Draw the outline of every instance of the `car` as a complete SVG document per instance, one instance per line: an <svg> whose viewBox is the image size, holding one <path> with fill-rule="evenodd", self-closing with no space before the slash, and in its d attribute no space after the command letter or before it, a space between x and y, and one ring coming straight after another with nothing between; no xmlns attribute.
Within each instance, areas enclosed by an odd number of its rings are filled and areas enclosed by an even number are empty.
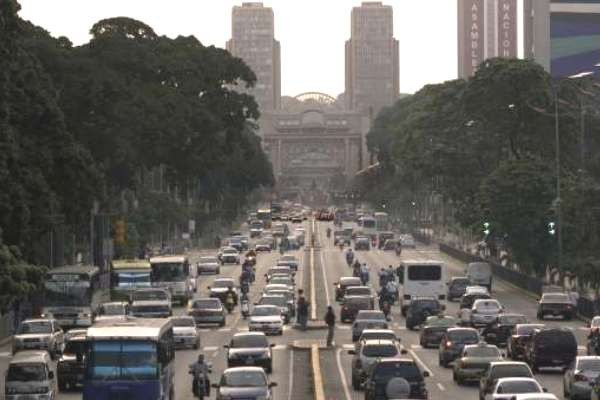
<svg viewBox="0 0 600 400"><path fill-rule="evenodd" d="M272 351L271 349L274 345L269 343L264 332L241 332L234 334L229 344L224 346L227 351L227 368L239 366L258 366L263 368L268 373L272 373L273 363Z"/></svg>
<svg viewBox="0 0 600 400"><path fill-rule="evenodd" d="M363 236L357 236L354 243L354 249L355 251L364 250L370 250L371 246L371 240L369 237Z"/></svg>
<svg viewBox="0 0 600 400"><path fill-rule="evenodd" d="M287 324L290 322L292 316L288 301L286 297L282 295L262 295L260 299L256 305L273 305L279 307L282 315L284 319L284 323Z"/></svg>
<svg viewBox="0 0 600 400"><path fill-rule="evenodd" d="M406 310L405 322L407 329L412 330L417 326L419 326L424 323L429 316L440 314L445 308L436 298L420 297L414 297Z"/></svg>
<svg viewBox="0 0 600 400"><path fill-rule="evenodd" d="M438 347L442 338L448 329L456 327L457 323L456 319L450 316L441 315L439 316L429 316L423 324L420 332L419 341L420 345L424 348L434 347Z"/></svg>
<svg viewBox="0 0 600 400"><path fill-rule="evenodd" d="M294 291L287 290L273 289L272 289L267 292L263 292L263 295L280 295L285 297L287 302L288 308L289 308L291 317L295 317L296 313L295 295Z"/></svg>
<svg viewBox="0 0 600 400"><path fill-rule="evenodd" d="M344 298L346 289L351 286L362 286L362 282L360 278L356 277L349 276L345 276L340 278L338 282L334 282L333 284L335 287L335 297L336 301L340 301Z"/></svg>
<svg viewBox="0 0 600 400"><path fill-rule="evenodd" d="M416 248L416 244L415 240L413 236L409 234L403 234L402 236L401 234L399 239L401 240L402 247L407 248Z"/></svg>
<svg viewBox="0 0 600 400"><path fill-rule="evenodd" d="M521 377L517 378L502 378L497 380L491 392L485 396L485 400L497 400L512 399L512 395L527 393L543 394L546 390L542 387L536 379L532 378L524 378Z"/></svg>
<svg viewBox="0 0 600 400"><path fill-rule="evenodd" d="M352 386L354 390L360 390L366 378L367 371L368 371L372 364L381 359L388 358L394 358L406 353L406 351L401 351L399 343L395 340L387 340L375 339L373 340L367 340L362 343L359 350L348 350L348 354L353 355L351 366L352 370L351 374L352 378Z"/></svg>
<svg viewBox="0 0 600 400"><path fill-rule="evenodd" d="M448 301L452 301L456 298L460 298L466 293L466 289L470 283L469 278L465 277L453 277L448 283L448 288L447 297Z"/></svg>
<svg viewBox="0 0 600 400"><path fill-rule="evenodd" d="M283 266L279 265L279 266L270 267L264 275L267 282L276 274L284 274L289 276L294 277L295 273L289 266Z"/></svg>
<svg viewBox="0 0 600 400"><path fill-rule="evenodd" d="M453 373L453 379L457 384L461 385L468 381L479 381L484 372L491 362L499 361L503 361L503 357L496 345L491 345L481 342L474 345L466 345L458 359L454 364Z"/></svg>
<svg viewBox="0 0 600 400"><path fill-rule="evenodd" d="M352 322L360 310L373 310L374 308L371 301L368 297L360 296L353 296L345 295L340 311L340 322Z"/></svg>
<svg viewBox="0 0 600 400"><path fill-rule="evenodd" d="M266 334L270 334L283 335L283 330L284 322L280 307L272 305L258 305L252 308L248 324L249 331L260 331Z"/></svg>
<svg viewBox="0 0 600 400"><path fill-rule="evenodd" d="M270 286L271 285L285 285L289 290L293 290L295 289L295 285L294 281L292 277L288 275L274 275L269 281Z"/></svg>
<svg viewBox="0 0 600 400"><path fill-rule="evenodd" d="M268 284L264 286L263 290L263 294L273 294L274 291L284 291L291 292L293 295L294 291L290 289L288 285L282 284Z"/></svg>
<svg viewBox="0 0 600 400"><path fill-rule="evenodd" d="M212 387L217 389L216 400L247 399L254 399L273 400L272 388L278 385L276 382L270 382L263 368L259 367L249 367L239 367L227 368L223 373L218 383L213 384Z"/></svg>
<svg viewBox="0 0 600 400"><path fill-rule="evenodd" d="M565 293L554 292L552 293L544 293L538 303L537 318L541 320L550 315L555 317L560 316L567 320L571 320L575 316L576 312L571 298Z"/></svg>
<svg viewBox="0 0 600 400"><path fill-rule="evenodd" d="M600 356L577 356L574 362L566 371L563 376L563 393L565 398L570 398L571 400L590 399L592 388L592 382L596 381L600 376Z"/></svg>
<svg viewBox="0 0 600 400"><path fill-rule="evenodd" d="M173 343L175 348L189 348L198 349L200 346L200 333L197 328L194 317L190 316L173 316L171 320L173 327Z"/></svg>
<svg viewBox="0 0 600 400"><path fill-rule="evenodd" d="M130 313L130 304L127 302L108 302L100 305L98 312L94 320L96 322L107 319L125 319Z"/></svg>
<svg viewBox="0 0 600 400"><path fill-rule="evenodd" d="M484 400L486 396L492 392L498 380L502 378L533 378L534 376L531 370L527 364L523 362L513 361L497 361L495 362L490 362L489 365L483 373L479 383L479 400Z"/></svg>
<svg viewBox="0 0 600 400"><path fill-rule="evenodd" d="M86 334L88 330L78 330L77 334L73 334L65 335L65 344L64 351L58 359L56 371L58 387L60 391L64 391L68 388L70 389L75 387L83 382L85 370L88 345Z"/></svg>
<svg viewBox="0 0 600 400"><path fill-rule="evenodd" d="M401 358L388 358L379 360L373 364L367 372L367 376L364 385L365 393L364 400L374 400L387 398L386 393L386 387L389 381L394 378L403 378L410 384L410 393L409 398L414 399L428 399L428 392L426 387L425 378L429 376L429 372L421 370L415 361L411 358L399 357Z"/></svg>
<svg viewBox="0 0 600 400"><path fill-rule="evenodd" d="M343 230L335 230L333 233L334 246L337 246L341 244L350 246L351 242L351 236L347 234L347 232Z"/></svg>
<svg viewBox="0 0 600 400"><path fill-rule="evenodd" d="M371 304L371 308L374 308L375 304L375 297L370 286L348 286L345 291L345 296L356 296L369 298Z"/></svg>
<svg viewBox="0 0 600 400"><path fill-rule="evenodd" d="M551 393L524 393L522 394L514 394L511 396L511 400L559 400L557 396Z"/></svg>
<svg viewBox="0 0 600 400"><path fill-rule="evenodd" d="M220 259L222 264L240 264L240 253L238 249L233 247L223 247L220 254ZM241 240L240 243L239 247L241 248Z"/></svg>
<svg viewBox="0 0 600 400"><path fill-rule="evenodd" d="M472 328L464 328L449 328L441 339L439 347L438 357L439 365L446 368L452 362L461 355L465 345L476 344L480 341L480 337L478 331Z"/></svg>
<svg viewBox="0 0 600 400"><path fill-rule="evenodd" d="M295 256L291 255L285 255L278 259L277 264L279 266L287 266L294 271L297 271L299 266L299 261Z"/></svg>
<svg viewBox="0 0 600 400"><path fill-rule="evenodd" d="M357 351L363 343L368 340L394 340L399 343L401 342L401 338L396 335L393 330L389 329L364 329L361 334L358 341L357 341L354 346Z"/></svg>
<svg viewBox="0 0 600 400"><path fill-rule="evenodd" d="M64 335L63 331L59 325L57 320L46 318L39 318L35 319L26 319L20 323L13 337L12 344L12 353L14 354L23 350L38 350L47 351L53 359L63 351L64 343Z"/></svg>
<svg viewBox="0 0 600 400"><path fill-rule="evenodd" d="M301 246L300 241L296 235L288 235L286 239L287 239L288 247L289 250L296 250L300 249Z"/></svg>
<svg viewBox="0 0 600 400"><path fill-rule="evenodd" d="M566 328L545 328L543 329L534 331L525 351L525 360L530 366L533 371L537 372L540 367L556 367L558 366L567 367L576 359L578 349L576 338L571 330Z"/></svg>
<svg viewBox="0 0 600 400"><path fill-rule="evenodd" d="M492 287L492 281L493 277L492 268L490 264L486 262L472 262L467 264L465 268L465 274L472 284L482 286L487 288L491 293Z"/></svg>
<svg viewBox="0 0 600 400"><path fill-rule="evenodd" d="M396 251L396 249L401 248L401 240L397 239L387 239L383 245L382 250L385 251Z"/></svg>
<svg viewBox="0 0 600 400"><path fill-rule="evenodd" d="M200 275L206 273L216 274L220 274L220 268L221 264L219 261L218 257L214 256L204 256L199 259L196 267L197 269L197 274Z"/></svg>
<svg viewBox="0 0 600 400"><path fill-rule="evenodd" d="M230 247L236 249L236 251L240 252L244 250L241 238L236 236L232 237L230 237L227 241L228 247Z"/></svg>
<svg viewBox="0 0 600 400"><path fill-rule="evenodd" d="M144 318L169 318L172 314L172 306L171 295L169 291L161 288L144 288L140 289L136 289L132 294L131 299L131 315Z"/></svg>
<svg viewBox="0 0 600 400"><path fill-rule="evenodd" d="M464 325L469 325L471 321L471 313L472 307L475 301L479 299L488 299L492 298L484 287L482 291L469 291L467 287L467 292L462 296L459 305L459 309L457 313L458 318L460 323Z"/></svg>
<svg viewBox="0 0 600 400"><path fill-rule="evenodd" d="M236 284L235 280L232 278L218 278L214 280L212 285L208 287L209 293L209 297L218 298L224 305L228 294L230 288L235 292L234 299L234 304L237 305L238 299Z"/></svg>
<svg viewBox="0 0 600 400"><path fill-rule="evenodd" d="M495 299L476 299L471 307L470 322L471 326L476 327L484 327L495 322L503 311L503 308L499 301Z"/></svg>
<svg viewBox="0 0 600 400"><path fill-rule="evenodd" d="M187 310L187 315L193 317L196 325L207 324L217 324L222 327L225 326L226 320L226 311L221 301L217 298L199 298L190 301Z"/></svg>
<svg viewBox="0 0 600 400"><path fill-rule="evenodd" d="M512 330L507 342L507 356L514 360L522 359L525 355L525 351L534 331L545 328L545 324L536 324L526 323L524 324L517 324Z"/></svg>
<svg viewBox="0 0 600 400"><path fill-rule="evenodd" d="M379 232L377 236L377 244L378 242L377 248L380 249L384 249L385 247L385 243L389 240L394 240L394 233L392 232Z"/></svg>
<svg viewBox="0 0 600 400"><path fill-rule="evenodd" d="M360 310L356 316L354 321L352 325L352 341L355 342L359 339L364 329L370 329L377 328L388 329L388 325L387 320L385 316L382 311L377 310Z"/></svg>
<svg viewBox="0 0 600 400"><path fill-rule="evenodd" d="M26 350L15 354L8 364L8 368L5 372L4 393L4 400L24 400L28 399L35 400L55 399L58 398L58 393L56 377L52 367L52 363L50 355L45 351Z"/></svg>
<svg viewBox="0 0 600 400"><path fill-rule="evenodd" d="M257 252L271 252L272 250L272 246L271 242L267 239L262 239L258 241L257 241L255 245L254 246L254 250Z"/></svg>
<svg viewBox="0 0 600 400"><path fill-rule="evenodd" d="M506 346L514 327L519 324L526 324L528 321L526 315L511 313L506 313L498 316L496 321L486 327L481 334L487 343L499 346Z"/></svg>

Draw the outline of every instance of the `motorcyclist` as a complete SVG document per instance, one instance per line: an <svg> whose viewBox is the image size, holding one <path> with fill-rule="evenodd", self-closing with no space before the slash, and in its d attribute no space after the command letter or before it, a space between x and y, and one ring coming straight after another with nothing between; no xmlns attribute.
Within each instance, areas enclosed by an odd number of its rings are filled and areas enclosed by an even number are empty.
<svg viewBox="0 0 600 400"><path fill-rule="evenodd" d="M388 281L390 277L389 278L388 271L385 269L383 268L382 267L378 273L379 279L379 286L382 288L384 288Z"/></svg>
<svg viewBox="0 0 600 400"><path fill-rule="evenodd" d="M243 318L246 319L249 315L250 311L249 300L247 293L243 292L240 300L241 304L241 313Z"/></svg>
<svg viewBox="0 0 600 400"><path fill-rule="evenodd" d="M328 227L326 231L326 235L328 239L329 238L331 237L331 228Z"/></svg>
<svg viewBox="0 0 600 400"><path fill-rule="evenodd" d="M402 252L402 245L400 240L398 240L396 244L396 246L395 251L397 256L400 256Z"/></svg>
<svg viewBox="0 0 600 400"><path fill-rule="evenodd" d="M369 279L369 269L366 263L363 263L361 267L360 268L360 276L362 284L365 285L368 283Z"/></svg>
<svg viewBox="0 0 600 400"><path fill-rule="evenodd" d="M398 286L395 280L391 277L386 284L385 289L390 299L392 299L392 303L394 303L397 298L398 290Z"/></svg>
<svg viewBox="0 0 600 400"><path fill-rule="evenodd" d="M204 354L200 353L198 357L197 361L189 366L191 375L193 373L193 392L195 396L200 397L200 395L206 396L210 396L210 380L208 375L211 371L210 370L210 366L206 363L204 358ZM198 393L198 388L199 380L203 380L204 384L204 393Z"/></svg>
<svg viewBox="0 0 600 400"><path fill-rule="evenodd" d="M355 259L353 265L353 269L360 269L361 265L358 259Z"/></svg>
<svg viewBox="0 0 600 400"><path fill-rule="evenodd" d="M353 276L356 277L360 277L361 275L361 267L360 263L355 263L353 266Z"/></svg>
<svg viewBox="0 0 600 400"><path fill-rule="evenodd" d="M354 254L352 249L350 247L346 253L346 259L348 266L352 265L352 264L354 260Z"/></svg>
<svg viewBox="0 0 600 400"><path fill-rule="evenodd" d="M225 305L229 313L231 313L237 302L237 295L233 289L232 287L229 287L226 293L225 300Z"/></svg>
<svg viewBox="0 0 600 400"><path fill-rule="evenodd" d="M389 316L391 312L391 306L389 301L385 300L384 299L382 303L380 306L381 311L382 311L386 318L387 319L389 319Z"/></svg>

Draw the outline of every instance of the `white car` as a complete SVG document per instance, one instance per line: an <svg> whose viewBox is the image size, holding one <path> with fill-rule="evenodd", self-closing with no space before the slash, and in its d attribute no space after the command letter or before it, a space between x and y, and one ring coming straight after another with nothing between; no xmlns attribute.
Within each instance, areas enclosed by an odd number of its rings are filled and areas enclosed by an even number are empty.
<svg viewBox="0 0 600 400"><path fill-rule="evenodd" d="M404 235L400 235L400 239L402 247L407 248L415 248L416 244L415 240L413 236L409 234L402 234Z"/></svg>
<svg viewBox="0 0 600 400"><path fill-rule="evenodd" d="M261 331L267 334L272 334L283 335L283 330L284 322L280 307L272 305L256 305L252 310L250 317L248 326L250 331Z"/></svg>
<svg viewBox="0 0 600 400"><path fill-rule="evenodd" d="M220 274L220 263L218 257L212 256L204 256L199 259L197 266L197 274L200 275L204 273Z"/></svg>
<svg viewBox="0 0 600 400"><path fill-rule="evenodd" d="M238 250L232 247L224 247L221 252L220 257L222 264L240 264L240 254Z"/></svg>
<svg viewBox="0 0 600 400"><path fill-rule="evenodd" d="M474 327L486 326L495 322L500 314L503 312L503 308L499 301L495 299L476 299L471 309L470 320L471 325Z"/></svg>
<svg viewBox="0 0 600 400"><path fill-rule="evenodd" d="M510 400L559 400L557 396L551 393L525 393L523 394L517 394L512 396Z"/></svg>
<svg viewBox="0 0 600 400"><path fill-rule="evenodd" d="M512 399L514 395L523 394L541 394L545 393L545 389L540 385L536 379L518 377L520 378L502 378L498 379L491 393L486 395L485 400L503 400Z"/></svg>
<svg viewBox="0 0 600 400"><path fill-rule="evenodd" d="M61 353L64 347L64 335L63 331L55 319L28 319L21 322L13 338L12 349L13 354L23 350L38 350L47 351L50 355L53 358Z"/></svg>
<svg viewBox="0 0 600 400"><path fill-rule="evenodd" d="M188 316L177 316L175 317L171 317L173 328L173 332L174 346L177 348L185 348L189 347L197 350L200 346L200 335L195 323L194 317Z"/></svg>

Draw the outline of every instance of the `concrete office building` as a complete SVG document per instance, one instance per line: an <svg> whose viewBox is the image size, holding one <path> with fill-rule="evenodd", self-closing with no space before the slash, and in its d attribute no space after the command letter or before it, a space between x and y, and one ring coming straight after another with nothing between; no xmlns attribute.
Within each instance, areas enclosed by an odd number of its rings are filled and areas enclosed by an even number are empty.
<svg viewBox="0 0 600 400"><path fill-rule="evenodd" d="M523 43L524 41L524 57L527 59L533 59L539 64L543 66L546 71L550 72L550 0L524 0L523 22L524 26L523 30L524 34Z"/></svg>
<svg viewBox="0 0 600 400"><path fill-rule="evenodd" d="M247 92L254 95L258 104L261 113L272 111L280 108L281 90L281 59L279 42L274 37L274 14L272 8L264 7L262 3L251 2L242 4L242 6L234 6L232 12L232 36L225 46L234 56L242 58L254 72L257 78L256 86Z"/></svg>
<svg viewBox="0 0 600 400"><path fill-rule="evenodd" d="M351 38L345 43L345 101L347 109L364 113L374 118L381 108L393 104L399 96L399 43L393 36L393 10L391 6L384 5L380 2L363 2L361 6L353 8L351 14Z"/></svg>

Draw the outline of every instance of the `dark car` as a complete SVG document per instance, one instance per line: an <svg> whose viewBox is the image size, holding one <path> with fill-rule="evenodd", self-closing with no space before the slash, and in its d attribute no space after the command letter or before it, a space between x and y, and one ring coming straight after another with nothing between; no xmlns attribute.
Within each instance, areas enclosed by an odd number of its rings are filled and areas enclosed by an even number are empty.
<svg viewBox="0 0 600 400"><path fill-rule="evenodd" d="M573 318L576 312L571 299L566 293L544 293L538 303L537 318L542 320L547 316L561 316L565 319L569 320Z"/></svg>
<svg viewBox="0 0 600 400"><path fill-rule="evenodd" d="M362 236L363 237L357 237L355 240L354 246L354 250L370 250L371 245L371 241L370 238Z"/></svg>
<svg viewBox="0 0 600 400"><path fill-rule="evenodd" d="M272 353L271 349L275 344L269 344L266 335L262 332L241 332L234 335L229 344L224 346L227 350L227 364L228 368L239 366L260 366L268 373L272 373Z"/></svg>
<svg viewBox="0 0 600 400"><path fill-rule="evenodd" d="M354 321L352 325L352 341L355 342L359 339L364 329L388 329L388 322L383 312L378 310L360 310L356 316Z"/></svg>
<svg viewBox="0 0 600 400"><path fill-rule="evenodd" d="M57 363L57 380L60 391L64 391L68 388L71 389L80 384L83 384L85 369L85 357L87 353L88 343L85 331L82 331L80 334L70 336L66 339L64 350Z"/></svg>
<svg viewBox="0 0 600 400"><path fill-rule="evenodd" d="M389 381L394 378L403 378L410 384L410 393L409 398L414 399L428 399L428 393L424 378L429 376L428 371L421 371L415 361L409 358L390 358L388 359L382 359L372 365L367 374L364 386L365 392L365 400L371 400L386 399L386 387Z"/></svg>
<svg viewBox="0 0 600 400"><path fill-rule="evenodd" d="M413 298L409 306L406 311L406 327L411 330L424 323L429 316L438 315L445 309L436 298Z"/></svg>
<svg viewBox="0 0 600 400"><path fill-rule="evenodd" d="M508 361L496 361L489 364L483 373L479 385L479 400L484 400L486 394L492 393L494 387L499 379L504 378L534 378L533 374L528 365L522 362Z"/></svg>
<svg viewBox="0 0 600 400"><path fill-rule="evenodd" d="M270 383L268 377L263 369L259 367L233 367L225 370L218 384L211 385L218 390L216 398L218 400L249 399L256 399L273 400L272 387L277 386L277 384L273 382Z"/></svg>
<svg viewBox="0 0 600 400"><path fill-rule="evenodd" d="M460 298L466 293L466 289L470 284L470 280L466 277L453 277L448 283L448 288L447 297L448 301L452 301L456 298Z"/></svg>
<svg viewBox="0 0 600 400"><path fill-rule="evenodd" d="M226 320L226 312L220 300L216 298L199 298L190 302L187 309L187 315L193 317L196 325L205 324L217 324L220 326L225 326Z"/></svg>
<svg viewBox="0 0 600 400"><path fill-rule="evenodd" d="M373 294L370 286L350 286L348 287L347 287L345 292L345 296L359 296L369 298L371 302L372 309L375 305L375 297Z"/></svg>
<svg viewBox="0 0 600 400"><path fill-rule="evenodd" d="M295 256L291 255L284 255L277 261L277 265L280 266L286 266L290 267L293 271L297 271L298 270L299 262L297 258Z"/></svg>
<svg viewBox="0 0 600 400"><path fill-rule="evenodd" d="M335 295L336 301L340 301L344 298L346 289L351 286L362 286L362 283L359 277L341 277L339 281L334 283L335 289Z"/></svg>
<svg viewBox="0 0 600 400"><path fill-rule="evenodd" d="M420 332L420 344L423 348L434 347L438 347L442 338L448 329L456 327L457 323L455 318L448 316L430 316L425 321Z"/></svg>
<svg viewBox="0 0 600 400"><path fill-rule="evenodd" d="M519 314L510 314L501 314L494 323L491 324L486 327L481 334L488 344L493 344L499 346L506 346L513 329L517 324L526 324L528 321L525 315Z"/></svg>
<svg viewBox="0 0 600 400"><path fill-rule="evenodd" d="M360 310L372 310L373 306L370 299L368 297L360 296L350 296L346 295L344 298L340 313L340 318L341 322L352 322Z"/></svg>
<svg viewBox="0 0 600 400"><path fill-rule="evenodd" d="M475 344L480 341L480 337L478 331L472 328L449 328L441 339L439 349L438 360L441 367L448 367L449 363L453 362L462 352L465 345L470 344Z"/></svg>
<svg viewBox="0 0 600 400"><path fill-rule="evenodd" d="M535 373L541 367L553 367L562 366L567 367L574 361L577 354L577 341L572 331L565 328L547 328L540 330L535 330L525 350L525 360L530 366Z"/></svg>
<svg viewBox="0 0 600 400"><path fill-rule="evenodd" d="M378 249L383 249L385 246L386 241L395 239L394 238L394 233L392 232L380 232L378 235Z"/></svg>
<svg viewBox="0 0 600 400"><path fill-rule="evenodd" d="M234 304L237 305L238 296L237 295L235 279L231 278L218 278L213 281L213 285L208 287L210 292L209 297L214 298L218 298L224 305L226 300L229 288L231 288L234 292Z"/></svg>
<svg viewBox="0 0 600 400"><path fill-rule="evenodd" d="M507 356L515 360L522 359L525 355L525 350L535 330L546 328L544 324L517 324L512 330L507 342Z"/></svg>

